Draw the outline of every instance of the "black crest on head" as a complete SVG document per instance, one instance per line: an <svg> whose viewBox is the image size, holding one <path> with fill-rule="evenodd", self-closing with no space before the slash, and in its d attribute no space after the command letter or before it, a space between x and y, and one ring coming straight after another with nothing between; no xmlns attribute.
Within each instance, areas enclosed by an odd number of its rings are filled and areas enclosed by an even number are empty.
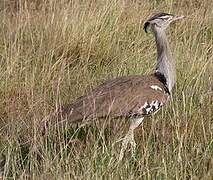
<svg viewBox="0 0 213 180"><path fill-rule="evenodd" d="M150 24L148 21L144 24L144 30L147 34L147 29Z"/></svg>
<svg viewBox="0 0 213 180"><path fill-rule="evenodd" d="M153 16L149 19L147 20L150 21L151 21L157 18L160 18L164 16L175 16L172 14L166 13L160 12L162 13L158 13Z"/></svg>
<svg viewBox="0 0 213 180"><path fill-rule="evenodd" d="M160 12L162 13L158 13L151 17L145 22L144 26L144 30L147 34L147 29L150 24L150 21L154 20L154 19L163 17L164 16L175 16L172 14L166 13Z"/></svg>

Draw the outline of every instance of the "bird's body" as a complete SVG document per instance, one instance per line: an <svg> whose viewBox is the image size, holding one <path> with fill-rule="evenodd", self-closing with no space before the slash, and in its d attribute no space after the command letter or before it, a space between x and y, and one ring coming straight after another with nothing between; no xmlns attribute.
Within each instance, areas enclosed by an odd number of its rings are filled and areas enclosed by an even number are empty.
<svg viewBox="0 0 213 180"><path fill-rule="evenodd" d="M143 76L141 75L136 75L116 78L112 80L107 81L93 89L91 92L86 94L79 98L71 104L63 107L57 112L57 119L59 123L62 122L70 123L79 122L86 120L97 119L107 117L115 118L118 117L130 117L132 120L128 132L125 137L123 142L119 159L122 159L124 152L129 142L135 148L134 133L134 129L140 125L146 115L155 113L157 111L166 103L169 98L171 92L176 80L176 73L175 62L171 53L165 31L171 22L183 18L183 16L177 16L165 13L159 13L152 17L143 25L146 32L149 26L155 38L157 49L157 63L155 72L152 74Z"/></svg>
<svg viewBox="0 0 213 180"><path fill-rule="evenodd" d="M72 104L63 107L60 114L62 119L68 119L70 123L93 119L108 117L114 118L119 117L140 117L152 113L156 111L164 104L165 104L169 96L169 92L164 83L165 80L161 76L156 73L156 74L149 75L145 76L137 75L122 77L107 81L94 89L89 93L79 98Z"/></svg>

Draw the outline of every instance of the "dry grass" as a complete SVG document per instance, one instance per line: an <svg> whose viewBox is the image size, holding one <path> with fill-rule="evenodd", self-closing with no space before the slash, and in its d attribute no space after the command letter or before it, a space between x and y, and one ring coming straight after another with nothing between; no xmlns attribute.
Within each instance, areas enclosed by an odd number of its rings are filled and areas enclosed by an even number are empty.
<svg viewBox="0 0 213 180"><path fill-rule="evenodd" d="M213 2L209 0L203 1L199 0L193 1L187 0L173 1L89 0L75 1L61 0L29 1L21 0L17 1L5 0L0 2L0 38L0 116L1 120L0 143L0 175L4 179L8 178L15 179L127 179L212 179L213 175L213 109L212 95L213 71ZM143 33L143 23L150 13L164 11L187 16L185 20L171 27L168 33L177 62L178 78L172 101L163 110L153 117L147 118L143 125L136 132L136 141L138 142L136 159L132 159L128 151L122 163L117 163L117 154L120 144L115 141L123 136L129 124L123 120L117 120L93 122L83 127L75 127L60 129L54 132L50 132L47 137L41 137L37 129L39 122L61 104L69 103L95 85L106 79L123 75L148 73L152 71L155 63L155 45L152 36Z"/></svg>

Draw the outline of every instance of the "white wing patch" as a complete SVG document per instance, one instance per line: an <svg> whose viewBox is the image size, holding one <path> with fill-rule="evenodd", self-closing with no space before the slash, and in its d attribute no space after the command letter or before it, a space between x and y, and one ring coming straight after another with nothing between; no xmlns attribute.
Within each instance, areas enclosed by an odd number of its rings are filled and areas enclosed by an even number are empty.
<svg viewBox="0 0 213 180"><path fill-rule="evenodd" d="M152 101L151 103L145 102L145 104L138 109L136 113L132 114L135 116L147 115L152 113L154 114L160 109L163 104L163 103L158 100L154 100L156 101Z"/></svg>
<svg viewBox="0 0 213 180"><path fill-rule="evenodd" d="M150 87L155 90L159 90L162 91L162 88L158 87L160 86L155 85L151 85Z"/></svg>

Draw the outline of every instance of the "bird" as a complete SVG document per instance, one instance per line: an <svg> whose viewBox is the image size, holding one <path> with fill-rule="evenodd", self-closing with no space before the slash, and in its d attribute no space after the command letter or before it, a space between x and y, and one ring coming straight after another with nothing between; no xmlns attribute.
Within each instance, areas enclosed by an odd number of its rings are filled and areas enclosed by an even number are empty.
<svg viewBox="0 0 213 180"><path fill-rule="evenodd" d="M57 117L57 123L61 123L65 122L69 125L70 124L97 119L102 119L108 117L116 120L120 117L130 119L130 123L128 131L123 139L119 156L119 160L123 160L124 153L130 143L133 154L136 147L136 143L134 139L134 131L142 122L146 116L154 114L169 101L172 91L176 81L176 71L175 60L172 55L166 34L166 30L172 22L185 18L184 17L168 13L161 12L153 15L145 22L143 28L146 33L150 32L154 35L157 51L157 61L155 69L151 74L143 75L134 75L118 77L114 79L108 80L94 88L89 92L78 98L73 102L60 108L55 114ZM48 123L45 122L45 132L48 128Z"/></svg>

